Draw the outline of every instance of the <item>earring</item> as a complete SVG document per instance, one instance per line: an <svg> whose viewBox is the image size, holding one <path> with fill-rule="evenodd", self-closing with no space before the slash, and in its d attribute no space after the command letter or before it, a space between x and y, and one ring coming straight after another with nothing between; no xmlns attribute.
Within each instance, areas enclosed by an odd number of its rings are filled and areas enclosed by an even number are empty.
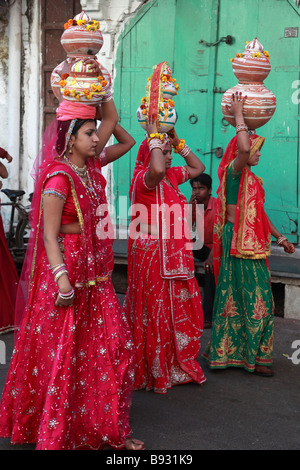
<svg viewBox="0 0 300 470"><path fill-rule="evenodd" d="M73 143L70 144L69 153L72 154L73 153L72 150Z"/></svg>

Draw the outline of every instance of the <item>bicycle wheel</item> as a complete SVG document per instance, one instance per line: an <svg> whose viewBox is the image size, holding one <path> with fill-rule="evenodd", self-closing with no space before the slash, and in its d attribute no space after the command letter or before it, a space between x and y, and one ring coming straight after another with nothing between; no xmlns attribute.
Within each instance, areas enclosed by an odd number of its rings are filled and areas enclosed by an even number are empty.
<svg viewBox="0 0 300 470"><path fill-rule="evenodd" d="M16 247L20 249L26 249L28 243L30 231L30 224L28 219L21 219L18 223L16 229Z"/></svg>

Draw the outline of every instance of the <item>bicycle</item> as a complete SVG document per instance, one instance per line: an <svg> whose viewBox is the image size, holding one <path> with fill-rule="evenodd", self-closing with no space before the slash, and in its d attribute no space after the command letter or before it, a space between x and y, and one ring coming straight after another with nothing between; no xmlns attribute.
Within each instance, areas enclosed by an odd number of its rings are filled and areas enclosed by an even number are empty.
<svg viewBox="0 0 300 470"><path fill-rule="evenodd" d="M7 244L14 260L19 261L24 258L27 247L30 232L29 213L30 204L25 206L20 202L26 191L21 190L1 189L1 190L10 200L10 202L1 202L0 206L11 206L11 211L9 225L9 229L6 235ZM15 218L16 210L18 213L18 219L16 227L15 225ZM32 192L29 196L29 200L31 203L32 196Z"/></svg>

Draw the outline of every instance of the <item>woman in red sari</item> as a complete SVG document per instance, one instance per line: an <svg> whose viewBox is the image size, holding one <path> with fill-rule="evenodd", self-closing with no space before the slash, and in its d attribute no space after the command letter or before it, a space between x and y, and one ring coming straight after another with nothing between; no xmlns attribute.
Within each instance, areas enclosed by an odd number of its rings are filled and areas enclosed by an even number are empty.
<svg viewBox="0 0 300 470"><path fill-rule="evenodd" d="M186 229L187 201L177 186L200 174L205 168L199 159L186 146L182 152L186 162L186 166L171 168L171 159L172 145L168 138L163 142L159 139L154 138L149 141L145 139L140 146L130 189L130 196L133 212L128 251L128 288L125 299L124 308L132 327L135 350L135 373L134 388L152 390L157 393L165 393L174 385L193 381L200 384L206 380L201 368L197 361L200 348L200 339L203 327L203 316L200 292L194 276L194 265L192 251L186 247L190 236ZM157 134L156 125L150 122L147 129L150 136ZM176 147L180 141L174 131L171 138ZM140 225L140 232L134 229ZM174 209L174 216L170 213Z"/></svg>
<svg viewBox="0 0 300 470"><path fill-rule="evenodd" d="M111 274L113 267L112 236L106 205L105 180L101 173L101 158L97 158L115 128L118 117L113 100L101 104L102 122L96 134L95 108L78 103L62 102L57 111L58 126L55 158L51 152L54 140L44 149L47 155L40 169L32 203L31 236L20 287L27 294L24 285L29 278L28 296L0 407L0 437L11 437L12 443L36 443L36 449L43 450L99 449L109 446L116 449L143 449L143 443L130 438L129 411L132 387L132 340L130 331L111 281Z"/></svg>
<svg viewBox="0 0 300 470"><path fill-rule="evenodd" d="M0 216L0 296L0 334L7 333L15 329L14 313L17 289L19 279L16 267L13 260L7 245L2 219ZM5 149L0 147L0 158L5 159L9 162L11 162L12 158ZM9 176L7 170L4 164L0 161L0 177L5 179ZM2 181L0 181L0 189L2 186Z"/></svg>

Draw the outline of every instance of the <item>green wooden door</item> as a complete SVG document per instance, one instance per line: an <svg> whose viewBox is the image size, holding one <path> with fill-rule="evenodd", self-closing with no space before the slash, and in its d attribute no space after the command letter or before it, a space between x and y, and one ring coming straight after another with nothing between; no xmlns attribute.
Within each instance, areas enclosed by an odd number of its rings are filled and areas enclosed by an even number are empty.
<svg viewBox="0 0 300 470"><path fill-rule="evenodd" d="M299 26L299 7L297 2L281 0L251 0L251 9L247 0L156 0L146 4L139 13L126 27L119 43L116 63L115 98L122 124L136 139L137 144L132 151L115 164L113 169L115 204L118 222L128 223L128 192L138 147L144 136L144 132L137 123L136 110L145 91L145 85L154 65L164 60L168 61L180 87L179 93L175 98L175 106L179 117L176 129L179 136L185 139L187 143L206 165L206 171L213 177L213 193L218 186L217 169L223 151L234 133L234 129L224 122L220 105L223 92L237 83L229 60L237 52L242 52L247 40L251 40L256 36L270 53L272 69L264 84L277 96L277 109L271 121L257 132L266 137L266 142L257 172L263 178L266 191L266 208L270 217L281 232L288 235L292 241L298 242L299 210L299 98L297 85L300 89L299 72L299 37L285 37L285 28ZM191 192L190 184L186 183L181 189L189 199ZM180 157L174 155L174 164L181 164ZM233 38L232 43L225 40L229 35Z"/></svg>
<svg viewBox="0 0 300 470"><path fill-rule="evenodd" d="M137 122L136 112L141 102L141 98L146 95L146 88L147 78L153 73L153 66L165 60L172 66L174 61L174 33L176 5L176 0L150 1L127 26L120 39L117 55L116 68L116 77L114 85L114 96L120 119L120 123L135 139L137 143L131 151L113 165L113 172L116 219L117 224L122 227L128 225L128 211L130 204L128 197L128 193L139 146L146 134Z"/></svg>
<svg viewBox="0 0 300 470"><path fill-rule="evenodd" d="M251 0L251 14L249 10L249 2L245 0L234 1L230 0L221 0L218 21L218 30L219 38L230 34L235 38L230 50L223 42L218 46L215 71L215 90L225 90L235 85L237 80L232 71L230 59L236 52L243 52L246 41L256 37L270 53L271 71L264 83L275 95L277 99L277 106L275 114L267 124L256 131L266 139L259 165L254 172L263 178L266 192L266 211L272 221L281 232L288 235L291 241L298 242L299 210L299 192L298 188L299 172L299 100L293 99L294 87L299 79L299 38L292 37L288 38L284 37L286 27L300 26L299 13L287 2L283 0ZM215 93L214 105L213 132L212 148L221 147L225 149L228 141L235 134L232 126L223 125L220 103L222 98L222 93ZM212 153L211 168L211 174L215 175L220 160Z"/></svg>

